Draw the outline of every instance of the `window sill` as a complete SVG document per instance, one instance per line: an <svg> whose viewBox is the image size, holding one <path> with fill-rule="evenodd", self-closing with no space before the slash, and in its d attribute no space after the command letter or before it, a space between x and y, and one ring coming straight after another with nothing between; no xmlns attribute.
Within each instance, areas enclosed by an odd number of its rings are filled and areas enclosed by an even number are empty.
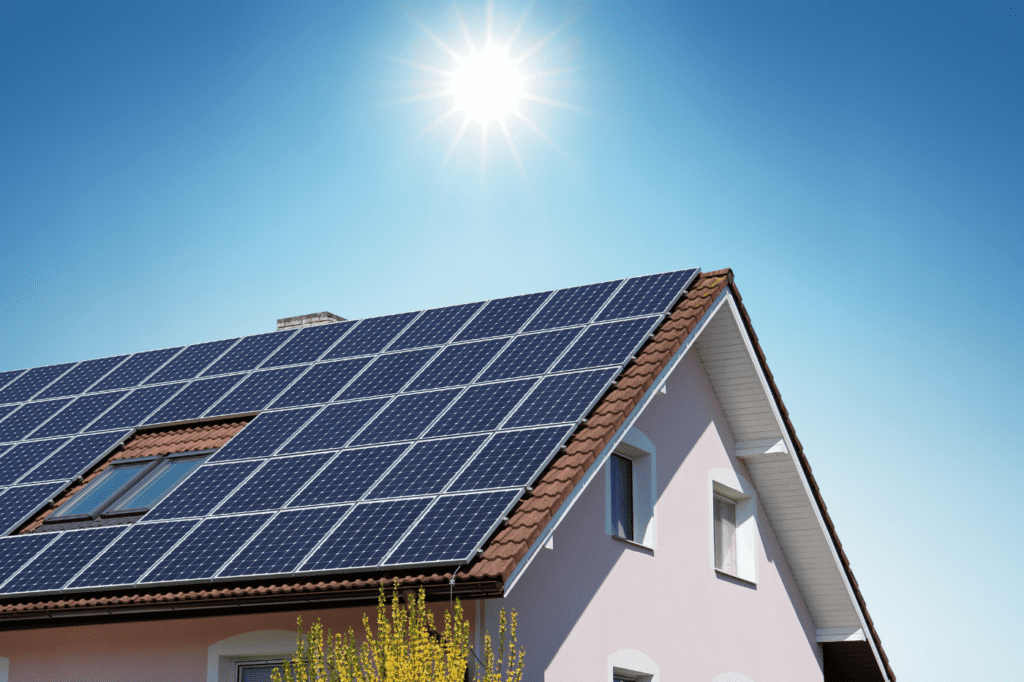
<svg viewBox="0 0 1024 682"><path fill-rule="evenodd" d="M756 587L757 583L728 572L715 568L715 572L719 577L733 580L748 586Z"/></svg>
<svg viewBox="0 0 1024 682"><path fill-rule="evenodd" d="M647 550L652 556L654 552L654 548L644 544L615 535L611 535L610 537L615 540L640 549Z"/></svg>

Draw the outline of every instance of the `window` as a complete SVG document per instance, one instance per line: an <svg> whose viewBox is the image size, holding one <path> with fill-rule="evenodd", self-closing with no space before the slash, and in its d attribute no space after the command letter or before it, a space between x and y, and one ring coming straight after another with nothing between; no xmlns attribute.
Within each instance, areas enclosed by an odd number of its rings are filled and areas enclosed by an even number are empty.
<svg viewBox="0 0 1024 682"><path fill-rule="evenodd" d="M626 435L609 458L606 470L606 531L611 536L652 549L656 548L654 459L655 461L654 444L634 427Z"/></svg>
<svg viewBox="0 0 1024 682"><path fill-rule="evenodd" d="M711 563L714 571L752 583L757 583L758 535L756 521L757 497L752 485L731 469L714 469L709 474L710 482L710 543Z"/></svg>
<svg viewBox="0 0 1024 682"><path fill-rule="evenodd" d="M735 576L737 571L736 552L736 502L716 492L713 502L714 546L715 568Z"/></svg>
<svg viewBox="0 0 1024 682"><path fill-rule="evenodd" d="M245 661L240 661L236 663L236 676L235 678L237 682L271 682L271 672L276 668L283 666L283 659L281 660Z"/></svg>
<svg viewBox="0 0 1024 682"><path fill-rule="evenodd" d="M181 480L210 456L208 451L115 461L69 501L45 520L46 525L79 522L112 521L141 516L152 507Z"/></svg>

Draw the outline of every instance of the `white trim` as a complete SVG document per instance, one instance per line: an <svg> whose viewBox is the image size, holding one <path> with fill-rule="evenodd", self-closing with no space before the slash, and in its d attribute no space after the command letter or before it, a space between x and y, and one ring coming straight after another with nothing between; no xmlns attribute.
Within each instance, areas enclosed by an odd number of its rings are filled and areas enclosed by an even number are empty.
<svg viewBox="0 0 1024 682"><path fill-rule="evenodd" d="M767 439L739 442L736 443L736 457L743 459L752 459L762 455L779 454L791 454L787 448L785 441L780 439L771 438Z"/></svg>
<svg viewBox="0 0 1024 682"><path fill-rule="evenodd" d="M640 682L659 682L659 669L652 659L640 651L632 649L620 649L608 656L607 663L608 672L607 681L612 682L615 674L626 675Z"/></svg>
<svg viewBox="0 0 1024 682"><path fill-rule="evenodd" d="M296 651L296 633L292 631L274 630L260 630L233 635L208 646L206 682L235 682L236 673L235 665L238 661L273 659L290 659Z"/></svg>
<svg viewBox="0 0 1024 682"><path fill-rule="evenodd" d="M818 643L857 641L866 641L865 633L863 629L854 627L848 628L820 628L816 630L816 639Z"/></svg>

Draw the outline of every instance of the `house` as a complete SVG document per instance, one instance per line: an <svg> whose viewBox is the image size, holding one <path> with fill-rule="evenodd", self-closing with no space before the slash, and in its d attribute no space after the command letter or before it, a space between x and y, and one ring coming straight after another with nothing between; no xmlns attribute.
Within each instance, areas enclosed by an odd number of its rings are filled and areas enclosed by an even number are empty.
<svg viewBox="0 0 1024 682"><path fill-rule="evenodd" d="M360 321L312 318L271 334L0 374L0 639L0 680L250 680L294 649L294 620L319 618L335 632L355 628L383 585L423 586L437 610L460 598L479 652L483 630L495 631L500 609L517 609L528 680L875 681L895 678L729 270L684 271Z"/></svg>

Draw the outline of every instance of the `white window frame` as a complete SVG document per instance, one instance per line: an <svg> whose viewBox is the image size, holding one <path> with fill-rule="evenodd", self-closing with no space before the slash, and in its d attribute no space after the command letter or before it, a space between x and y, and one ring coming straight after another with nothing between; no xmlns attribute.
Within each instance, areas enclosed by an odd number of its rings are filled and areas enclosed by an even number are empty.
<svg viewBox="0 0 1024 682"><path fill-rule="evenodd" d="M709 471L708 502L709 554L709 565L716 573L756 584L758 580L758 561L759 551L757 523L757 495L751 483L731 469L720 468ZM735 534L736 556L736 572L732 573L716 568L715 560L714 499L716 494L728 499L736 504L736 525Z"/></svg>
<svg viewBox="0 0 1024 682"><path fill-rule="evenodd" d="M607 665L608 670L607 681L613 682L617 676L640 682L659 682L659 669L652 659L640 651L631 649L621 649L608 656Z"/></svg>
<svg viewBox="0 0 1024 682"><path fill-rule="evenodd" d="M656 448L649 438L635 427L628 431L615 449L613 453L632 461L633 495L633 541L617 535L613 521L615 516L612 504L612 467L614 463L610 456L605 466L606 531L608 535L621 541L654 550L657 546L656 483Z"/></svg>
<svg viewBox="0 0 1024 682"><path fill-rule="evenodd" d="M207 663L207 682L237 682L237 663L280 659L289 660L293 657L296 650L296 632L281 630L260 630L238 634L209 645Z"/></svg>

